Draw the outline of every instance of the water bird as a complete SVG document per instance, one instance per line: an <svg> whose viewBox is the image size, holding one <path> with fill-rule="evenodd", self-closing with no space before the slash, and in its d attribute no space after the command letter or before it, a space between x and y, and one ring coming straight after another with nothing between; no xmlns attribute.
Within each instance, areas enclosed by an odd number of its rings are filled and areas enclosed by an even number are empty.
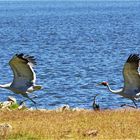
<svg viewBox="0 0 140 140"><path fill-rule="evenodd" d="M93 99L93 106L92 104L93 109L97 111L98 110L100 110L100 108L99 104L96 103L96 97L100 94L96 94Z"/></svg>
<svg viewBox="0 0 140 140"><path fill-rule="evenodd" d="M140 98L140 76L138 71L140 58L138 54L131 54L128 58L124 65L123 70L124 83L124 87L120 89L116 90L112 90L110 87L109 83L107 82L102 82L98 85L102 85L107 87L109 91L115 94L117 94L129 99L131 99L135 106L136 109L137 107L136 100L137 102Z"/></svg>
<svg viewBox="0 0 140 140"><path fill-rule="evenodd" d="M10 59L9 64L13 72L14 76L13 81L10 83L2 85L0 85L0 88L8 89L17 94L21 94L23 96L27 98L35 104L37 103L33 100L33 99L28 96L28 94L41 89L42 87L39 85L37 85L35 84L36 80L36 75L33 69L33 66L36 65L36 62L34 57L33 56L25 55L22 53L20 54L15 54L11 60Z"/></svg>

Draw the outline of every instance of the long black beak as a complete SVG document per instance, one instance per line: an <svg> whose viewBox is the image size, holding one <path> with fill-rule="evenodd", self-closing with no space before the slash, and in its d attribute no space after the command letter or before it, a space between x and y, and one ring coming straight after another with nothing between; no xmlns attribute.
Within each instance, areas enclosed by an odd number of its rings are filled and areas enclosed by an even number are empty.
<svg viewBox="0 0 140 140"><path fill-rule="evenodd" d="M97 94L93 97L95 98L101 94Z"/></svg>

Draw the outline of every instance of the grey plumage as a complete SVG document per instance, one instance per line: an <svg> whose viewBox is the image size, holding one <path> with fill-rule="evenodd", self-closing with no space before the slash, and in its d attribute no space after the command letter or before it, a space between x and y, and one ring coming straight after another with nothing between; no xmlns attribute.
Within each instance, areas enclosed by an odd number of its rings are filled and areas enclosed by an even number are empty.
<svg viewBox="0 0 140 140"><path fill-rule="evenodd" d="M124 65L123 71L124 83L124 87L122 89L116 90L112 90L107 82L102 82L101 84L108 87L109 90L113 93L118 94L126 98L128 98L132 100L136 107L137 107L137 103L136 105L135 101L140 99L140 76L138 70L140 58L138 54L131 54L128 58L125 64Z"/></svg>
<svg viewBox="0 0 140 140"><path fill-rule="evenodd" d="M18 54L14 55L14 56L9 62L9 64L13 72L14 76L13 81L11 83L3 85L0 85L1 88L5 88L10 90L17 94L20 94L29 99L34 103L35 103L28 95L28 93L30 93L34 91L42 89L41 88L41 86L35 84L36 80L36 75L33 69L33 66L36 65L36 62L34 57L33 56L25 55L21 53L22 54Z"/></svg>

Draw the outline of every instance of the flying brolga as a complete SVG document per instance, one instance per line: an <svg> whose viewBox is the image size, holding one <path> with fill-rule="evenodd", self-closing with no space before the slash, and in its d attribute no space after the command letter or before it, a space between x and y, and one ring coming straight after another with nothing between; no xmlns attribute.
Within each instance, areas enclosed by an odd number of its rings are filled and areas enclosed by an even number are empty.
<svg viewBox="0 0 140 140"><path fill-rule="evenodd" d="M35 84L36 80L36 75L33 69L33 66L36 65L36 62L33 56L25 55L22 52L21 54L17 54L13 56L13 57L9 62L9 64L13 72L14 76L13 81L10 83L2 85L0 85L0 88L3 88L8 89L17 94L21 94L23 96L27 98L35 104L37 103L34 100L28 96L28 94L41 89L42 87L39 85L37 85Z"/></svg>
<svg viewBox="0 0 140 140"><path fill-rule="evenodd" d="M118 94L124 97L132 100L135 106L136 109L137 107L137 105L135 101L138 101L140 98L140 76L138 71L140 58L138 54L131 54L128 58L125 64L124 65L123 71L124 83L124 87L122 89L114 90L111 89L108 82L104 82L100 83L100 85L107 86L108 90L115 94Z"/></svg>

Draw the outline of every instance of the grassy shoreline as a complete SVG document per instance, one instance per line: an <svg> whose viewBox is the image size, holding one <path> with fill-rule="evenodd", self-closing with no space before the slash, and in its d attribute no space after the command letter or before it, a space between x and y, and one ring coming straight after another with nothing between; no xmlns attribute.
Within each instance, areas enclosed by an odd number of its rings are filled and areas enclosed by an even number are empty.
<svg viewBox="0 0 140 140"><path fill-rule="evenodd" d="M11 125L13 127L11 131L7 136L7 139L16 139L20 140L25 139L43 139L47 140L66 139L101 139L121 139L128 138L139 139L140 137L140 120L139 118L140 114L140 110L136 109L123 109L119 110L115 110L93 111L88 110L76 111L64 111L60 112L54 111L20 111L17 110L13 111L1 111L0 114L0 123L7 123Z"/></svg>

